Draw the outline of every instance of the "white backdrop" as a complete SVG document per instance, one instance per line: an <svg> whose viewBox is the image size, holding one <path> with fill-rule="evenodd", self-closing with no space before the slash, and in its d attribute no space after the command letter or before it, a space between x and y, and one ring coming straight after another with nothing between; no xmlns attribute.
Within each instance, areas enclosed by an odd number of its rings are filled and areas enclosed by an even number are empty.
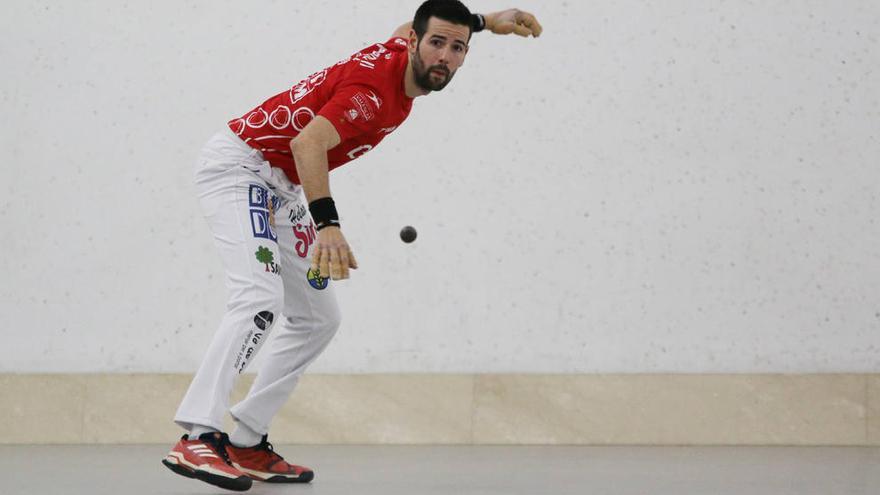
<svg viewBox="0 0 880 495"><path fill-rule="evenodd" d="M363 267L338 286L345 319L339 335L312 372L739 372L880 371L880 5L875 0L734 2L656 1L472 3L475 12L515 6L537 12L547 31L537 40L477 34L465 65L446 91L416 100L410 119L375 151L332 174L332 186L348 237ZM0 91L2 95L0 336L6 346L0 372L194 372L226 304L222 270L195 199L191 176L198 148L229 119L368 44L386 40L395 27L411 18L418 1L147 2L6 0L3 4ZM403 245L396 234L407 223L420 229L416 243Z"/></svg>

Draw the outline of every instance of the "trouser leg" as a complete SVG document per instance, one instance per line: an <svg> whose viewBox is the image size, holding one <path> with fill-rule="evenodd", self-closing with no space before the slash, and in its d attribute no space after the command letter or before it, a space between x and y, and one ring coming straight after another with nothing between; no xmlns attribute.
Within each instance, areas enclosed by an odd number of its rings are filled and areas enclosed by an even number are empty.
<svg viewBox="0 0 880 495"><path fill-rule="evenodd" d="M278 322L271 346L264 351L264 361L246 398L231 409L234 418L260 434L266 434L272 419L281 408L297 385L300 377L307 368L325 349L335 334L340 324L340 314L333 288L333 283L310 272L311 249L316 235L303 198L296 190L298 201L289 201L284 211L279 211L277 218L277 231L283 268L282 275L284 290L282 316Z"/></svg>
<svg viewBox="0 0 880 495"><path fill-rule="evenodd" d="M273 326L277 326L283 304L283 284L279 271L281 257L274 230L269 220L274 206L280 206L280 200L272 194L266 180L245 165L256 160L255 153L246 150L226 136L218 135L210 141L202 153L196 175L196 182L200 202L224 266L229 297L226 311L197 372L175 416L175 422L187 430L196 424L220 430L229 404L229 397L237 377L258 352Z"/></svg>

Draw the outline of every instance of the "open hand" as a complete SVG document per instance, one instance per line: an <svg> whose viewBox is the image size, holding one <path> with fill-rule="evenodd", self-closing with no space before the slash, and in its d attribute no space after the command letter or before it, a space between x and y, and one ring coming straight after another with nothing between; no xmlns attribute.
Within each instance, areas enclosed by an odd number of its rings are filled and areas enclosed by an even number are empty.
<svg viewBox="0 0 880 495"><path fill-rule="evenodd" d="M318 270L322 277L328 276L334 280L340 280L349 278L349 268L357 270L357 262L339 227L326 227L318 232L316 243L314 247L311 266L312 270Z"/></svg>

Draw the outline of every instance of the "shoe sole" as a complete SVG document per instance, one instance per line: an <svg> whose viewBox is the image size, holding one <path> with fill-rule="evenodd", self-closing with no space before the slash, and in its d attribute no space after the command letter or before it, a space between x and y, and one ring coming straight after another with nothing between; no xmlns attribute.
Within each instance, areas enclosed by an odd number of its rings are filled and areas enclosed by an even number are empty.
<svg viewBox="0 0 880 495"><path fill-rule="evenodd" d="M269 483L308 483L312 481L314 477L314 472L306 472L301 475L297 478L291 478L279 475L277 475L267 479L262 479L252 478L258 481Z"/></svg>
<svg viewBox="0 0 880 495"><path fill-rule="evenodd" d="M237 463L233 463L232 466L242 472L253 480L268 483L308 483L312 481L314 477L314 471L307 471L295 478L278 474L268 473L256 470L251 470L243 467Z"/></svg>
<svg viewBox="0 0 880 495"><path fill-rule="evenodd" d="M172 463L163 458L162 463L175 473L185 477L195 479L226 489L234 491L246 491L250 489L252 485L252 480L245 476L233 479L215 475L202 471L193 471L179 464Z"/></svg>

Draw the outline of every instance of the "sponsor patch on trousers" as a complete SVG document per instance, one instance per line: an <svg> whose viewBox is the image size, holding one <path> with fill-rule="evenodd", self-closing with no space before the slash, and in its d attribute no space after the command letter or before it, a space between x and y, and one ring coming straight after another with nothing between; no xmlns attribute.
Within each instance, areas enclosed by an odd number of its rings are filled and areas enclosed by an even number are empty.
<svg viewBox="0 0 880 495"><path fill-rule="evenodd" d="M246 336L242 344L236 360L234 363L234 367L239 374L243 372L247 365L250 359L256 352L267 330L271 325L274 320L274 314L269 311L260 311L253 319L257 329L251 329Z"/></svg>
<svg viewBox="0 0 880 495"><path fill-rule="evenodd" d="M273 322L274 318L274 314L269 311L262 311L257 314L254 318L254 322L259 329L264 330L270 326Z"/></svg>
<svg viewBox="0 0 880 495"><path fill-rule="evenodd" d="M259 246L257 251L254 253L257 261L265 266L265 272L267 272L278 275L280 274L280 265L274 261L274 254L271 249L264 246Z"/></svg>
<svg viewBox="0 0 880 495"><path fill-rule="evenodd" d="M274 229L274 212L279 205L280 201L278 197L270 192L268 189L258 184L250 184L249 191L249 206L252 230L253 234L255 238L264 238L277 243L277 236Z"/></svg>
<svg viewBox="0 0 880 495"><path fill-rule="evenodd" d="M329 282L329 278L320 276L320 270L313 270L310 268L307 273L307 279L310 285L314 288L318 290L323 290L328 286Z"/></svg>

